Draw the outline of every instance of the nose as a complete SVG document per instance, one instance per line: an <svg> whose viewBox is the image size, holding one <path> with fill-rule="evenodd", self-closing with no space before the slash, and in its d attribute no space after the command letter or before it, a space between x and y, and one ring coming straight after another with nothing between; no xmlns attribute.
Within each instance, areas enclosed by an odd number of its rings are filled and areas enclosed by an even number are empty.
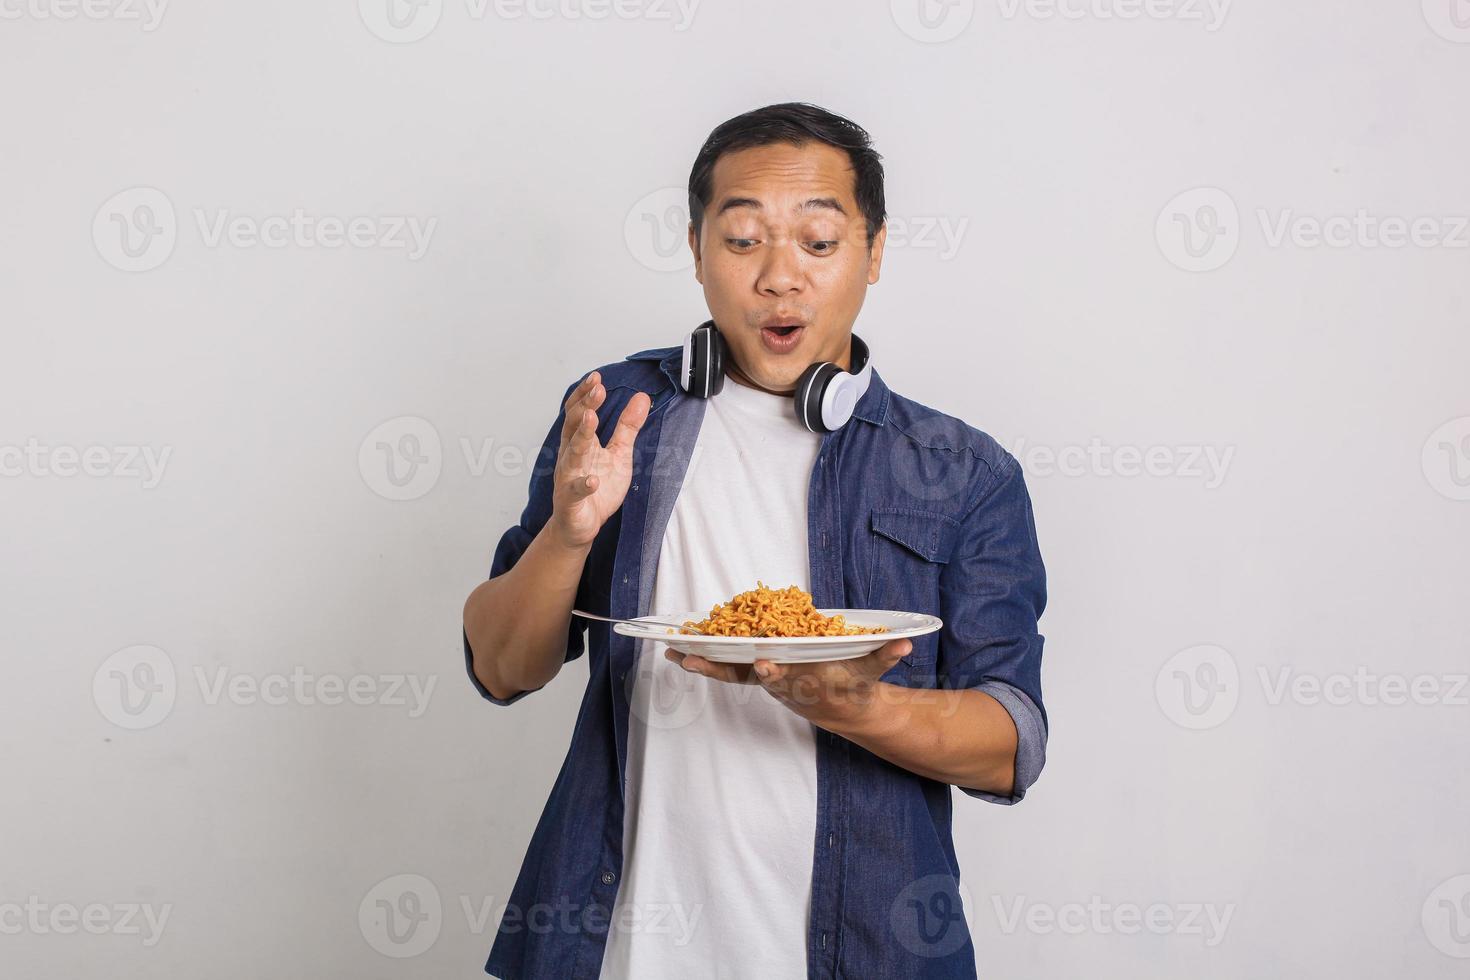
<svg viewBox="0 0 1470 980"><path fill-rule="evenodd" d="M799 254L799 246L794 242L786 241L774 245L766 250L766 256L756 283L757 290L768 296L781 296L800 291L802 280L801 264Z"/></svg>

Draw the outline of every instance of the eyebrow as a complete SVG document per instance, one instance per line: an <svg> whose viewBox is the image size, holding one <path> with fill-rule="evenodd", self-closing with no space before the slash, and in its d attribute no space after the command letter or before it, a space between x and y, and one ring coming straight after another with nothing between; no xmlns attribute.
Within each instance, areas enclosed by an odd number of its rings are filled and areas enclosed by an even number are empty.
<svg viewBox="0 0 1470 980"><path fill-rule="evenodd" d="M797 212L822 209L834 211L846 217L846 210L837 199L829 197L808 199L796 208ZM728 198L723 201L716 214L716 217L730 210L745 207L760 211L765 209L763 205L758 199L737 196Z"/></svg>

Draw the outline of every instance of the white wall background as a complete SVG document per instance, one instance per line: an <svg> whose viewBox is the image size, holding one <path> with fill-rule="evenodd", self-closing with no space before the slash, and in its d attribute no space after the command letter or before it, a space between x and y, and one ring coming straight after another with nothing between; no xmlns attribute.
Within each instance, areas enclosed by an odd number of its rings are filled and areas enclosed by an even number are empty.
<svg viewBox="0 0 1470 980"><path fill-rule="evenodd" d="M5 793L0 794L0 974L17 977L475 977L570 734L586 663L509 711L480 702L462 673L461 602L524 501L526 470L511 453L536 449L565 386L587 369L645 347L673 344L705 315L700 293L668 227L698 143L723 118L772 101L811 99L865 124L886 159L893 232L884 273L859 322L890 385L990 431L1026 463L1051 583L1044 682L1053 725L1049 766L1027 802L1011 810L957 798L956 826L982 974L998 978L1457 977L1470 968L1470 713L1465 622L1470 501L1470 214L1464 98L1470 78L1470 9L1463 0L1249 2L1045 0L872 4L625 0L626 18L587 7L429 0L389 23L387 2L141 5L141 0L0 0L0 220L0 521ZM413 891L423 899L418 931L396 943L375 904ZM379 440L427 459L403 488L388 481ZM266 248L249 235L299 212L303 237ZM425 250L393 230L405 217L428 236ZM357 217L362 244L328 246Z"/></svg>

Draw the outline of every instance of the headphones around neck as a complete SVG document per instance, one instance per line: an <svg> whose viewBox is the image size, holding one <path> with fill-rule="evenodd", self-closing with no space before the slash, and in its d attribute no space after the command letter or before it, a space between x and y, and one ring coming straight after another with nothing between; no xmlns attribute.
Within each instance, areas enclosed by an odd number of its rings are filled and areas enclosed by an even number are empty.
<svg viewBox="0 0 1470 980"><path fill-rule="evenodd" d="M810 431L817 433L832 432L842 427L851 417L856 404L868 388L872 372L867 345L854 333L851 337L851 371L845 371L834 362L822 361L808 366L797 381L793 395L796 418ZM708 398L718 394L723 387L728 354L726 343L713 321L709 320L697 327L684 342L680 370L681 387L696 398Z"/></svg>

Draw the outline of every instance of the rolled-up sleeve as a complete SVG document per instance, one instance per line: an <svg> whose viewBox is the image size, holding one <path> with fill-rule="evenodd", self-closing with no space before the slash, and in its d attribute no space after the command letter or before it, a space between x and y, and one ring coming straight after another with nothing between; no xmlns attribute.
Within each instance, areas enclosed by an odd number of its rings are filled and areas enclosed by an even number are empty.
<svg viewBox="0 0 1470 980"><path fill-rule="evenodd" d="M1049 726L1042 699L1040 676L1043 640L1037 625L1046 603L1045 573L1037 538L1032 508L1021 469L1013 457L1001 450L996 467L962 522L961 537L941 577L941 617L944 621L939 668L941 686L952 689L978 689L994 697L1009 712L1018 733L1013 793L1007 797L960 786L967 795L1003 805L1021 801L1044 767Z"/></svg>
<svg viewBox="0 0 1470 980"><path fill-rule="evenodd" d="M552 425L532 466L527 503L518 522L503 533L493 554L489 578L503 574L514 566L550 518L553 505L553 480L556 459L560 444L560 433L565 417L563 408ZM487 700L498 705L510 705L529 694L531 690L520 691L506 699L496 697L486 689L474 672L472 651L467 634L462 625L462 633L466 667L472 686ZM573 616L568 629L565 663L575 659L585 652L585 621ZM582 603L587 574L584 569L583 581L579 585L577 601ZM560 401L562 407L580 379L566 389Z"/></svg>

